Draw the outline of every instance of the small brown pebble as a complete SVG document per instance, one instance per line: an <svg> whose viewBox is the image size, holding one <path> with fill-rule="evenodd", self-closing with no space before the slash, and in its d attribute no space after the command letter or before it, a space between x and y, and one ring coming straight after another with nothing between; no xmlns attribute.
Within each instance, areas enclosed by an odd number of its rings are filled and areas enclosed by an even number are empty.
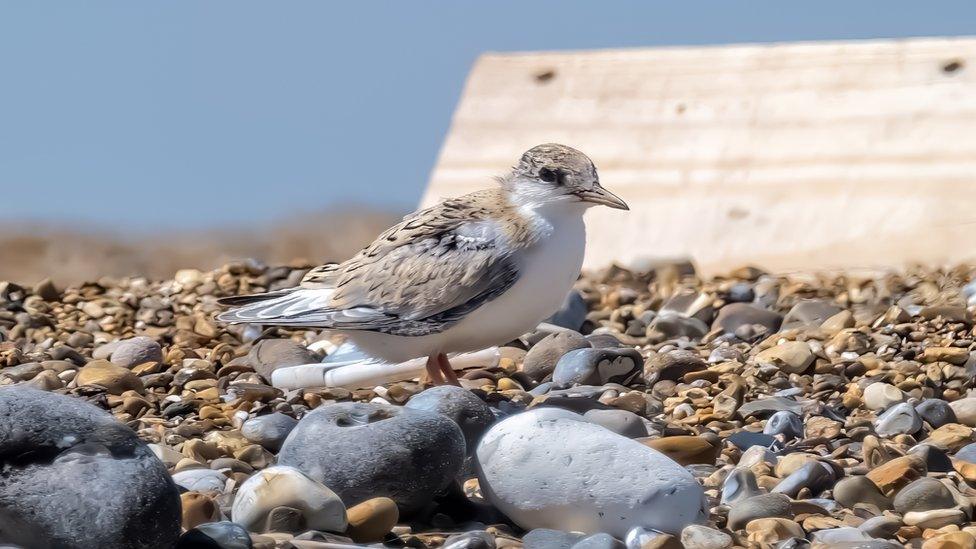
<svg viewBox="0 0 976 549"><path fill-rule="evenodd" d="M189 491L184 493L180 496L182 507L182 525L184 529L188 530L204 523L219 521L221 517L219 506L211 496L198 492Z"/></svg>
<svg viewBox="0 0 976 549"><path fill-rule="evenodd" d="M916 454L909 454L889 461L867 473L867 477L877 485L885 495L891 496L899 489L914 480L924 475L927 471L924 459Z"/></svg>
<svg viewBox="0 0 976 549"><path fill-rule="evenodd" d="M347 510L348 526L346 535L358 543L368 543L382 541L387 533L394 527L399 519L399 512L396 504L392 499L384 497L377 497L355 505Z"/></svg>
<svg viewBox="0 0 976 549"><path fill-rule="evenodd" d="M720 449L719 445L701 436L680 435L669 437L646 439L637 439L641 443L662 453L682 465L701 464L714 464Z"/></svg>

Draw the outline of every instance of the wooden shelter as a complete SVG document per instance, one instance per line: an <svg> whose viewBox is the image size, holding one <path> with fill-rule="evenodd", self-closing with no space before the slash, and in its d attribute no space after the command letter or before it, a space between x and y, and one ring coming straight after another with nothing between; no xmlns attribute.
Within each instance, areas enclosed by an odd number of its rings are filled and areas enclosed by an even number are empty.
<svg viewBox="0 0 976 549"><path fill-rule="evenodd" d="M600 267L612 261L635 267L659 259L691 258L707 273L749 263L777 270L899 266L909 261L950 262L976 258L976 38L928 38L922 39L638 49L575 52L484 54L472 70L423 200L425 204L493 184L490 177L504 172L525 149L542 142L561 142L581 149L596 161L603 184L631 203L630 213L595 207L590 213L587 267Z"/></svg>

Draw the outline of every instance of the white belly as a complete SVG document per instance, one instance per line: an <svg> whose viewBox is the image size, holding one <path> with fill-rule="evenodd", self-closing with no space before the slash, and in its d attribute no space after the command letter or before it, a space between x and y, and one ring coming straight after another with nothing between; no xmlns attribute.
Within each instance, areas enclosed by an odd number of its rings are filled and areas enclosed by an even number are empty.
<svg viewBox="0 0 976 549"><path fill-rule="evenodd" d="M439 353L468 352L506 343L533 329L559 308L579 275L585 249L585 228L581 214L573 211L548 218L552 225L552 234L518 256L520 266L518 279L509 290L473 311L460 321L441 333L415 337L397 336L372 332L347 332L349 338L367 354L393 363Z"/></svg>

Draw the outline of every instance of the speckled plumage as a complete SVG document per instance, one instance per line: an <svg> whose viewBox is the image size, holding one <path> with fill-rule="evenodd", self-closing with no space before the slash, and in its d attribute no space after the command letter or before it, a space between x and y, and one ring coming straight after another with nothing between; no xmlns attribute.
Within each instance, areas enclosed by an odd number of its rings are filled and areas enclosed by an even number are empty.
<svg viewBox="0 0 976 549"><path fill-rule="evenodd" d="M428 336L441 333L512 288L526 273L526 258L559 228L550 217L576 219L582 229L582 211L596 202L625 208L622 202L599 186L595 168L587 156L566 146L548 144L527 151L512 172L500 180L500 186L451 199L409 215L344 263L323 265L308 272L298 287L272 293L224 299L221 303L238 307L217 317L222 321L329 328L349 333L368 332L405 337ZM584 240L573 236L575 244L581 262ZM579 264L571 274L570 283L578 275ZM570 264L578 263L573 252Z"/></svg>

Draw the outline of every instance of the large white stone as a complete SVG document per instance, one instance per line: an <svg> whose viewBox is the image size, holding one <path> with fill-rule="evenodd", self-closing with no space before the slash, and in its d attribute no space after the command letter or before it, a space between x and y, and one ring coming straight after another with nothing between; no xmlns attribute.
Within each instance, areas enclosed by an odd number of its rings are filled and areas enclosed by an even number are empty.
<svg viewBox="0 0 976 549"><path fill-rule="evenodd" d="M968 397L954 401L949 404L956 416L958 423L971 427L976 427L976 397Z"/></svg>
<svg viewBox="0 0 976 549"><path fill-rule="evenodd" d="M304 518L304 523L307 529L336 532L344 532L347 526L346 510L340 498L331 490L324 485L307 476L296 468L285 466L273 466L255 473L242 484L235 497L232 509L232 521L240 524L252 532L262 532L267 516L275 507L286 506L300 510Z"/></svg>
<svg viewBox="0 0 976 549"><path fill-rule="evenodd" d="M477 450L480 486L487 499L516 523L526 529L543 528L590 533L605 532L622 539L632 527L638 526L678 534L689 524L703 521L707 515L703 490L690 473L668 457L648 447L585 420L582 416L561 409L541 408L517 414L493 426L482 439Z"/></svg>
<svg viewBox="0 0 976 549"><path fill-rule="evenodd" d="M876 382L869 385L864 389L863 396L864 403L867 408L875 411L887 409L893 405L903 402L907 399L906 395L898 388L888 383Z"/></svg>

